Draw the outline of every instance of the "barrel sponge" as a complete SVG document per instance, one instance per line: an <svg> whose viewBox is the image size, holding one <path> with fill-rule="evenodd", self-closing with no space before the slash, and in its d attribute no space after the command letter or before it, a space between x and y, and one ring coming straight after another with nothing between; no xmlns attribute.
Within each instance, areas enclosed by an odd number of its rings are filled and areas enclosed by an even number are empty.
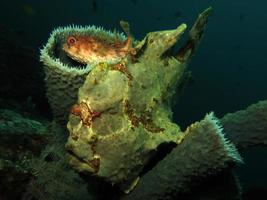
<svg viewBox="0 0 267 200"><path fill-rule="evenodd" d="M55 120L61 122L65 123L69 114L70 107L77 101L77 96L78 90L83 83L87 75L91 70L93 66L89 65L83 65L70 59L62 49L62 45L66 40L68 36L74 34L95 36L106 41L125 40L126 38L123 34L115 32L105 31L101 27L89 26L84 27L76 26L70 26L68 27L61 27L56 29L52 32L48 41L41 51L40 59L44 66L46 89L47 90L46 95L48 99Z"/></svg>
<svg viewBox="0 0 267 200"><path fill-rule="evenodd" d="M267 100L265 100L251 105L247 108L245 110L241 110L234 113L229 113L224 116L221 120L223 126L229 138L238 148L243 149L253 146L260 145L262 146L267 145Z"/></svg>
<svg viewBox="0 0 267 200"><path fill-rule="evenodd" d="M153 169L143 176L133 192L128 196L123 197L125 200L134 199L172 199L172 195L187 191L201 179L209 175L213 175L235 163L242 163L242 159L234 145L227 140L222 132L222 129L217 118L214 117L213 113L209 113L204 119L189 126L185 132L184 140L171 151L171 153L158 163Z"/></svg>

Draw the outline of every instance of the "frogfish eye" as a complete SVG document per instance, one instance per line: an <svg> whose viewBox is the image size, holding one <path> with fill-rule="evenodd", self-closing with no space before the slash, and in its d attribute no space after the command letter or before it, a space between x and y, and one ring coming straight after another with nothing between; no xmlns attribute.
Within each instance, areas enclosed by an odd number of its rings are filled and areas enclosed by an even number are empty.
<svg viewBox="0 0 267 200"><path fill-rule="evenodd" d="M70 45L72 45L76 43L77 41L77 39L73 36L69 36L67 39L67 43Z"/></svg>

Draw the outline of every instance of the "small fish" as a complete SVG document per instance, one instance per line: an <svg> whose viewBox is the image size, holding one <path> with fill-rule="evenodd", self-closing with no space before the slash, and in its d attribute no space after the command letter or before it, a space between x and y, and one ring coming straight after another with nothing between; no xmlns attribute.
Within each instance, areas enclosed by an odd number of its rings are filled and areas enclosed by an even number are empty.
<svg viewBox="0 0 267 200"><path fill-rule="evenodd" d="M71 35L67 37L66 41L63 45L63 49L68 56L74 60L80 63L85 64L94 64L102 62L106 62L113 63L117 62L123 58L130 53L131 54L133 53L132 42L132 38L129 32L129 26L127 22L121 21L121 25L123 29L127 35L127 40L123 41L118 40L111 44L106 42L95 36L75 35Z"/></svg>

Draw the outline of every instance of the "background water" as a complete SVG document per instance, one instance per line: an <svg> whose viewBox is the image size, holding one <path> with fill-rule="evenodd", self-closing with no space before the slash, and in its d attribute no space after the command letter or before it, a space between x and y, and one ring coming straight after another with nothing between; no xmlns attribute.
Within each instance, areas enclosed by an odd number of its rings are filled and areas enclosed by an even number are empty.
<svg viewBox="0 0 267 200"><path fill-rule="evenodd" d="M72 24L85 25L92 24L102 26L107 29L114 29L121 30L119 26L119 19L130 21L132 34L138 39L142 38L146 33L152 31L176 28L180 23L185 22L190 27L200 12L209 6L213 7L214 11L209 21L208 27L203 40L197 52L189 66L194 75L195 83L188 87L177 101L174 112L176 122L184 128L189 124L202 118L207 112L214 111L218 118L229 112L240 110L257 101L267 99L267 61L266 57L267 41L267 14L266 10L267 4L264 0L247 1L241 0L219 0L215 1L209 0L167 0L163 1L157 0L97 0L93 1L87 0L48 0L44 1L30 0L11 1L7 0L1 0L0 25L14 32L19 45L23 45L36 50L32 54L38 60L38 51L46 42L51 31L58 26L64 26ZM246 165L239 170L240 177L243 182L244 187L260 187L267 188L267 175L266 148L252 150L244 154ZM25 99L30 94L25 93Z"/></svg>

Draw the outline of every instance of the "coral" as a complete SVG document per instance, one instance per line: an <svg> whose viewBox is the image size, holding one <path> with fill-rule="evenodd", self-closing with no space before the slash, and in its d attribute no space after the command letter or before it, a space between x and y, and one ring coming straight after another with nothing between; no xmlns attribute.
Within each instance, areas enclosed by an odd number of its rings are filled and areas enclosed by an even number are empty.
<svg viewBox="0 0 267 200"><path fill-rule="evenodd" d="M41 123L38 121L25 118L22 115L11 110L5 109L0 109L0 118L1 122L0 127L0 133L3 134L13 134L15 133L19 135L32 134L34 134L38 132L41 133L45 130L45 126Z"/></svg>
<svg viewBox="0 0 267 200"><path fill-rule="evenodd" d="M63 46L68 37L73 35L77 35L81 37L89 37L99 38L99 40L103 40L107 43L111 43L115 41L124 41L125 37L121 34L114 32L105 31L101 28L94 27L94 26L83 27L79 27L71 26L73 27L59 28L53 31L47 43L41 51L40 59L44 65L44 69L46 76L45 80L47 89L46 94L54 116L56 120L62 123L66 122L69 111L71 106L76 102L77 98L78 89L83 83L87 74L90 72L92 67L91 64L86 65L76 62L68 57L63 49Z"/></svg>
<svg viewBox="0 0 267 200"><path fill-rule="evenodd" d="M46 128L45 124L38 121L26 118L18 113L10 110L4 109L0 109L0 151L1 159L5 158L13 161L22 160L25 155L25 152L30 152L30 154L38 155L46 143L46 139L45 132Z"/></svg>
<svg viewBox="0 0 267 200"><path fill-rule="evenodd" d="M29 200L38 199L42 200L69 199L73 200L78 199L93 199L93 196L88 194L87 190L87 186L81 178L69 167L64 146L66 139L65 129L54 123L41 122L39 121L26 118L20 114L10 110L4 109L0 109L0 195L0 199L20 199Z"/></svg>
<svg viewBox="0 0 267 200"><path fill-rule="evenodd" d="M28 183L26 191L23 196L23 200L32 200L36 199L41 200L53 200L57 199L76 200L81 200L85 199L87 200L94 199L87 191L86 185L82 179L70 168L67 161L66 154L64 146L64 142L67 138L64 138L63 129L53 122L46 131L49 132L50 138L49 143L39 156L32 159L27 164L28 167L33 177L29 183Z"/></svg>
<svg viewBox="0 0 267 200"><path fill-rule="evenodd" d="M21 166L17 163L9 160L4 159L0 159L0 198L1 200L10 199L21 199L22 194L25 190L25 185L29 182L31 174Z"/></svg>
<svg viewBox="0 0 267 200"><path fill-rule="evenodd" d="M243 149L247 148L251 146L260 145L267 145L267 122L266 124L267 118L267 100L250 105L247 109L243 110L233 113L228 113L222 118L220 120L226 132L228 137L238 148Z"/></svg>
<svg viewBox="0 0 267 200"><path fill-rule="evenodd" d="M21 196L25 189L25 184L30 180L31 174L27 168L27 164L29 160L38 155L47 143L47 139L45 133L46 128L46 124L25 117L20 114L10 110L4 109L0 109L0 190L1 198L14 199L20 199Z"/></svg>

